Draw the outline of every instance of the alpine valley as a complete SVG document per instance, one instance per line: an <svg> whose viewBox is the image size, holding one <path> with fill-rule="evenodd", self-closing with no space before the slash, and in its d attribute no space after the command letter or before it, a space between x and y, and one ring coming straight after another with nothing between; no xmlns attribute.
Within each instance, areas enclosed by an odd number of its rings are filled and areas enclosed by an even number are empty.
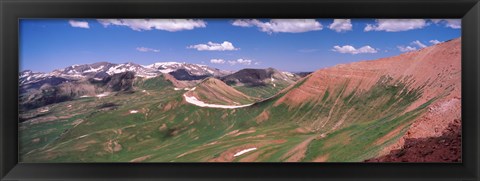
<svg viewBox="0 0 480 181"><path fill-rule="evenodd" d="M173 62L161 62L145 66L133 63L117 64L104 62L82 65L74 65L48 73L25 71L19 73L19 154L21 162L365 162L460 162L461 156L461 38L452 40L392 57L338 65L317 70L311 73L282 72L274 68L258 69L244 69L234 72L220 70L204 65Z"/></svg>

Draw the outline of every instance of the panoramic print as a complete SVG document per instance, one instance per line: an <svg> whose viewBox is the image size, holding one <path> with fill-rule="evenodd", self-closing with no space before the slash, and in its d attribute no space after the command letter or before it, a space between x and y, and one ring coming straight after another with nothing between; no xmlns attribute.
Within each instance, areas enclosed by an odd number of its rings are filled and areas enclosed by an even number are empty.
<svg viewBox="0 0 480 181"><path fill-rule="evenodd" d="M461 19L20 19L19 24L19 118L18 122L20 162L249 162L461 162Z"/></svg>

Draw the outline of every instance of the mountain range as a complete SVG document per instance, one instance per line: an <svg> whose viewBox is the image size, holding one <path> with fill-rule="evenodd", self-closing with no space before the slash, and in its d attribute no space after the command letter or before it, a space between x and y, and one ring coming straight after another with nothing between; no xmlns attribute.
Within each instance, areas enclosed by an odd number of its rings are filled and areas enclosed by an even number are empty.
<svg viewBox="0 0 480 181"><path fill-rule="evenodd" d="M118 65L104 62L94 64L72 66L46 74L25 71L20 74L20 160L28 162L247 162L351 162L375 161L388 162L396 161L419 162L460 162L461 156L461 39L457 38L446 42L396 56L323 68L310 73L295 74L274 69L243 69L236 72L228 72L199 65L167 62L143 66L130 63Z"/></svg>
<svg viewBox="0 0 480 181"><path fill-rule="evenodd" d="M235 77L244 77L239 80L246 81L250 81L250 83L246 82L249 87L271 85L277 86L271 82L275 77L281 81L277 83L281 87L285 87L285 80L289 84L293 83L299 77L291 73L278 71L272 68L264 69L244 69L234 73L209 67L205 65L173 62L159 62L145 66L133 63L116 64L105 62L98 62L98 63L79 65L74 65L47 73L34 72L30 70L20 71L19 80L19 84L21 96L20 101L22 108L34 108L54 103L61 102L84 96L92 96L106 92L134 91L134 80L144 80L160 76L164 77L174 84L179 88L184 88L193 86L208 77L221 77L226 81L231 81Z"/></svg>
<svg viewBox="0 0 480 181"><path fill-rule="evenodd" d="M179 74L178 79L189 79L184 76L221 76L231 73L228 71L224 71L203 65L174 62L160 62L144 66L133 63L116 64L107 62L98 62L98 63L79 65L74 65L61 69L55 70L49 73L32 72L31 70L27 70L20 72L19 79L20 85L29 84L51 78L60 78L76 80L88 78L101 79L107 76L119 73L128 72L126 71L134 72L136 76L146 78L155 77L163 73L167 73L175 75ZM176 72L180 71L180 73Z"/></svg>

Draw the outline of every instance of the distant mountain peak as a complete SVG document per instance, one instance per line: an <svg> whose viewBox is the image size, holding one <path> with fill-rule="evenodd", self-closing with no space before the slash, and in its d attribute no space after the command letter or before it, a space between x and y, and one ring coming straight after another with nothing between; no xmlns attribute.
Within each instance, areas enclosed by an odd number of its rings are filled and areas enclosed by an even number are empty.
<svg viewBox="0 0 480 181"><path fill-rule="evenodd" d="M150 68L154 68L158 69L160 67L164 67L169 66L183 64L179 62L175 62L173 61L171 62L156 62L152 64L148 65L147 65L144 67Z"/></svg>
<svg viewBox="0 0 480 181"><path fill-rule="evenodd" d="M222 76L228 74L229 72L224 71L204 65L190 63L180 62L158 62L151 64L144 67L155 69L163 73L171 73L183 69L191 75L196 76Z"/></svg>
<svg viewBox="0 0 480 181"><path fill-rule="evenodd" d="M150 78L158 76L158 75L172 73L176 79L181 77L175 77L175 75L188 77L183 77L184 80L196 80L199 78L203 78L211 76L223 76L229 74L230 72L221 70L204 65L194 64L182 62L158 62L148 65L141 65L133 62L129 62L118 64L103 61L89 64L77 64L66 67L62 69L57 69L49 73L34 72L30 70L26 70L19 73L19 81L21 85L38 82L49 77L56 77L76 80L94 78L100 79L110 75L112 75L129 71L134 72L136 77Z"/></svg>

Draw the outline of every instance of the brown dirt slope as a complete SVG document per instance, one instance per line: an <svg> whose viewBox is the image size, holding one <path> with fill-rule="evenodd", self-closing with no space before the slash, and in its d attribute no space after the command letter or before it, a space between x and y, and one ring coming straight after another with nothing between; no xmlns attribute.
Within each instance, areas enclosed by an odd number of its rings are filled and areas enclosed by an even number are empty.
<svg viewBox="0 0 480 181"><path fill-rule="evenodd" d="M444 93L446 95L429 106L427 112L415 120L406 133L396 142L384 148L379 156L390 155L396 151L405 149L412 146L412 144L425 141L427 145L429 141L445 137L450 137L455 142L461 143L462 141L454 140L455 136L461 135L461 130L451 133L453 128L460 128L455 125L461 124L461 95L461 55L461 39L459 38L438 45L433 47L431 51L433 52L432 59L437 60L437 63L431 62L431 69L436 70L433 76L427 76L428 71L421 71L421 75L428 77L433 80L438 80L431 83L420 100L409 107L413 109L435 95ZM461 155L461 150L459 146L459 149L454 149L458 151L449 155L453 158L457 157L454 155ZM440 159L433 161L448 161L443 158L435 157ZM442 145L437 145L436 149L442 149ZM440 91L443 88L450 91L444 92ZM443 145L443 148L449 148L449 145ZM427 66L424 70L429 70ZM431 156L429 160L433 160ZM449 161L456 161L454 159Z"/></svg>
<svg viewBox="0 0 480 181"><path fill-rule="evenodd" d="M427 102L432 101L421 115L406 124L407 132L397 140L385 146L378 156L392 154L392 150L399 150L422 143L428 145L447 135L455 121L461 121L461 38L457 38L415 51L405 53L397 56L367 61L363 61L347 64L343 64L318 70L283 91L284 95L275 102L275 106L284 104L293 109L303 105L307 102L311 105L322 105L324 95L341 94L338 98L333 99L333 104L327 117L312 123L312 127L317 127L321 130L330 129L331 126L324 128L325 124L334 125L330 122L340 122L337 116L334 120L330 120L330 115L336 111L344 108L339 98L345 98L352 93L358 95L370 90L385 76L406 84L409 92L416 89L421 88L421 95L405 107L404 113L414 110ZM441 161L446 159L438 157L424 157L428 161ZM456 154L461 154L461 150L457 148L457 152L450 154L452 159ZM446 146L437 145L435 149L450 149ZM389 138L400 133L397 129L393 132ZM456 135L450 135L453 141ZM386 142L378 139L378 142L384 143ZM347 118L353 116L351 112ZM456 145L455 140L451 144Z"/></svg>
<svg viewBox="0 0 480 181"><path fill-rule="evenodd" d="M190 81L181 81L176 79L176 78L169 74L165 73L163 74L162 74L165 78L165 79L169 81L177 88L184 88L191 87L198 83L199 82L194 80Z"/></svg>
<svg viewBox="0 0 480 181"><path fill-rule="evenodd" d="M229 86L222 81L218 79L211 77L212 78L207 78L197 85L194 90L192 90L186 93L187 96L193 96L197 98L197 99L206 103L212 104L227 105L237 105L250 104L256 101L255 99L250 97L235 89Z"/></svg>
<svg viewBox="0 0 480 181"><path fill-rule="evenodd" d="M306 101L315 100L320 101L323 95L327 89L331 88L349 81L343 95L347 95L354 90L368 90L383 76L387 75L395 79L399 79L409 75L415 81L411 87L415 88L427 82L429 83L422 97L406 111L414 109L434 96L445 92L448 85L449 89L448 92L453 90L452 95L460 97L461 44L461 39L457 38L449 41L419 50L406 53L397 56L367 61L363 61L335 66L318 70L306 77L306 81L295 89L288 91L276 104L285 103L291 105L298 105Z"/></svg>

